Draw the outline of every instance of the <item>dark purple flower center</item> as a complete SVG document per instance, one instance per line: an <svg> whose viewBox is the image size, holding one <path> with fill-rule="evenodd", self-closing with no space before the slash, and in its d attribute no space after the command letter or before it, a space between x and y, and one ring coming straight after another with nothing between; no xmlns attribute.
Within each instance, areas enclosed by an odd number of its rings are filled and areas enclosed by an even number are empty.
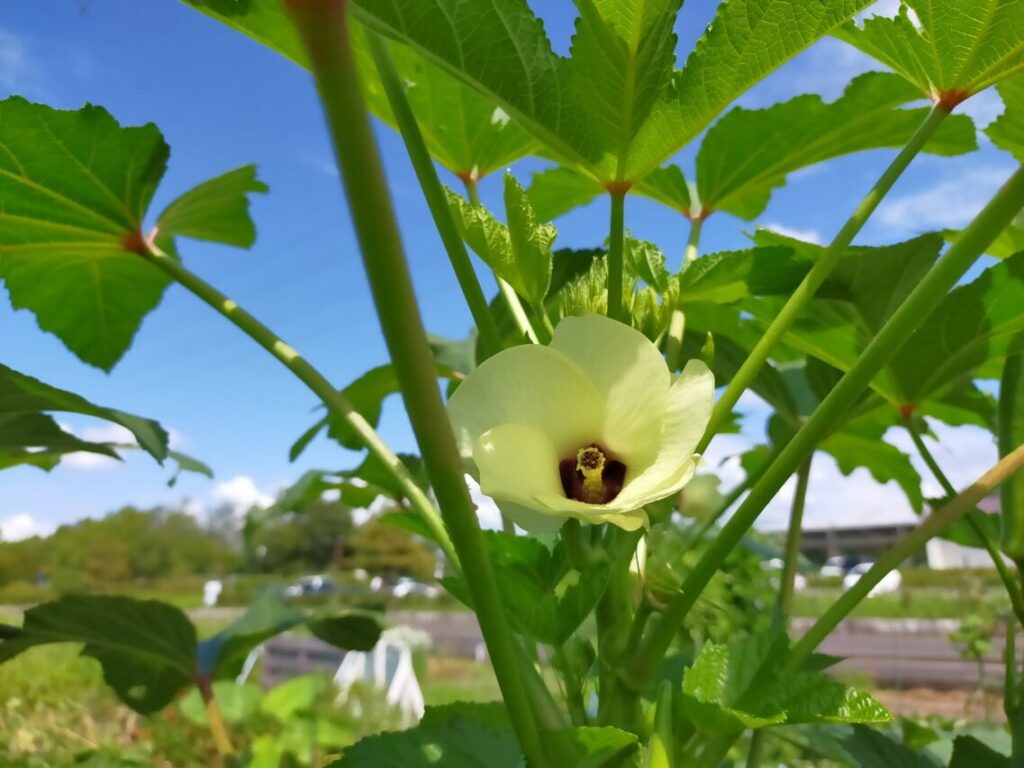
<svg viewBox="0 0 1024 768"><path fill-rule="evenodd" d="M609 458L606 451L595 442L577 451L576 457L563 459L559 463L559 470L562 487L566 497L591 504L602 504L613 500L620 492L624 484L626 466L620 461Z"/></svg>

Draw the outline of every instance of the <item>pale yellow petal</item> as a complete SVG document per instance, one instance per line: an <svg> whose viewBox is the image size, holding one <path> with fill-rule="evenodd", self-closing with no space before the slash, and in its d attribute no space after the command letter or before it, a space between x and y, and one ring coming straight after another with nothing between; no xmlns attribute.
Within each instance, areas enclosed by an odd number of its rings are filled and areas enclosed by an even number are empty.
<svg viewBox="0 0 1024 768"><path fill-rule="evenodd" d="M562 493L559 471L559 456L549 438L540 430L524 424L503 424L486 432L476 441L473 451L473 458L479 472L480 491L494 499L513 502L530 506L533 499L540 494Z"/></svg>
<svg viewBox="0 0 1024 768"><path fill-rule="evenodd" d="M537 345L512 347L492 357L472 372L459 386L448 401L448 411L462 455L471 455L474 445L481 435L499 425L513 423L528 425L545 433L563 458L573 456L579 448L599 439L605 415L605 404L591 380L579 365L557 350Z"/></svg>
<svg viewBox="0 0 1024 768"><path fill-rule="evenodd" d="M685 476L687 464L692 464L694 451L703 435L709 421L714 399L714 376L703 362L692 359L685 367L682 374L670 387L658 452L653 463L634 476L627 474L625 486L615 501L628 505L641 505L655 498L664 498L666 488L682 487L690 476Z"/></svg>
<svg viewBox="0 0 1024 768"><path fill-rule="evenodd" d="M648 464L653 460L657 450L671 377L667 366L658 348L641 333L626 325L600 315L564 318L556 329L551 345L575 361L588 375L607 404L602 444L620 460L637 469Z"/></svg>

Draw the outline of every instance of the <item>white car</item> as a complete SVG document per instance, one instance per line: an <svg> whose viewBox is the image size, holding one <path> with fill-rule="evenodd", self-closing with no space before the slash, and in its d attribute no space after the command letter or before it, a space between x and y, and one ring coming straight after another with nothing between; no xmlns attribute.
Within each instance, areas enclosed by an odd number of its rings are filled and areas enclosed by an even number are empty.
<svg viewBox="0 0 1024 768"><path fill-rule="evenodd" d="M884 594L891 594L899 591L902 581L902 577L899 571L893 570L886 574L868 593L868 597L873 597ZM852 588L864 574L873 567L874 563L862 563L851 568L844 578L843 583L844 591Z"/></svg>

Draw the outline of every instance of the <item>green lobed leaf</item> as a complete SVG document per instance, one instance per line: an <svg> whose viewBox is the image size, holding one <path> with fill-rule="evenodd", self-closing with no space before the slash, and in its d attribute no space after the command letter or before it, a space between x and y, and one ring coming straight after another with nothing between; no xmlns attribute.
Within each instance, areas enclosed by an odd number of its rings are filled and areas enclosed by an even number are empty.
<svg viewBox="0 0 1024 768"><path fill-rule="evenodd" d="M345 749L337 768L432 768L439 765L448 768L520 768L523 759L503 705L496 702L476 704L459 703L438 707L428 707L419 725L409 730L386 733L366 738Z"/></svg>
<svg viewBox="0 0 1024 768"><path fill-rule="evenodd" d="M786 723L879 723L891 721L891 716L886 709L869 695L845 686L819 671L803 670L779 678L775 662L785 651L788 642L783 634L773 632L745 637L726 646L710 642L705 644L693 665L685 672L683 680L683 708L700 730L710 733L725 733Z"/></svg>
<svg viewBox="0 0 1024 768"><path fill-rule="evenodd" d="M682 272L679 282L680 298L685 308L686 302L705 301L719 303L733 302L751 296L787 295L798 286L812 264L808 259L785 245L779 245L705 255L690 265Z"/></svg>
<svg viewBox="0 0 1024 768"><path fill-rule="evenodd" d="M1024 253L1004 260L985 270L973 282L959 286L947 295L937 310L925 320L890 365L907 403L919 403L957 381L966 373L986 363L1003 360L1006 356L1024 348L1024 314L1019 310L1024 304Z"/></svg>
<svg viewBox="0 0 1024 768"><path fill-rule="evenodd" d="M531 305L540 306L549 289L552 271L552 257L551 250L558 231L551 224L539 224L526 192L510 172L506 172L504 179L504 195L510 248L520 286L511 284Z"/></svg>
<svg viewBox="0 0 1024 768"><path fill-rule="evenodd" d="M673 28L682 0L575 0L578 12L571 48L571 58L564 68L565 81L576 98L581 116L594 132L604 157L600 161L599 176L604 179L627 179L632 143L654 106L668 86L674 70L676 38Z"/></svg>
<svg viewBox="0 0 1024 768"><path fill-rule="evenodd" d="M599 137L584 115L577 90L572 87L566 74L566 61L554 53L540 21L524 0L495 0L486 4L469 4L455 0L358 0L351 4L351 15L369 28L409 45L454 77L495 101L529 132L559 155L578 161L595 160L600 158Z"/></svg>
<svg viewBox="0 0 1024 768"><path fill-rule="evenodd" d="M537 539L487 531L484 535L506 612L513 627L518 631L536 640L552 645L559 645L567 640L593 610L607 586L609 575L608 564L598 564L582 572L571 567L560 544L551 551ZM468 606L471 602L467 584L462 577L450 577L443 580L445 587Z"/></svg>
<svg viewBox="0 0 1024 768"><path fill-rule="evenodd" d="M728 105L768 74L834 28L870 4L870 0L835 0L831 2L792 2L788 0L724 0L718 7L715 17L680 71L674 73L670 86L653 106L650 115L632 144L624 178L638 180L660 165L708 127Z"/></svg>
<svg viewBox="0 0 1024 768"><path fill-rule="evenodd" d="M658 292L663 293L669 289L671 276L665 265L665 256L655 244L648 241L637 240L627 236L625 243L624 256L624 267L628 274L643 281Z"/></svg>
<svg viewBox="0 0 1024 768"><path fill-rule="evenodd" d="M641 755L640 745L636 735L613 727L578 727L556 730L542 730L541 735L545 752L552 765L579 768L639 768Z"/></svg>
<svg viewBox="0 0 1024 768"><path fill-rule="evenodd" d="M697 183L702 211L723 210L750 221L763 212L774 189L784 184L789 173L836 157L870 149L902 147L924 121L929 109L901 109L902 104L921 98L913 86L894 73L869 72L854 78L840 98L828 104L817 95L804 95L762 110L733 109L712 127L703 140L696 159ZM960 154L978 148L973 122L963 115L947 118L924 147L925 152L942 155Z"/></svg>
<svg viewBox="0 0 1024 768"><path fill-rule="evenodd" d="M535 151L538 142L499 108L497 100L485 96L457 79L406 46L388 44L396 69L407 86L406 95L430 154L439 162L457 175L478 178ZM241 32L303 67L307 66L306 56L294 27L279 0L251 0L243 4L220 0L183 0L187 4ZM395 120L366 45L364 29L356 23L353 27L353 46L367 104L375 115L394 129Z"/></svg>
<svg viewBox="0 0 1024 768"><path fill-rule="evenodd" d="M77 111L60 111L13 96L0 103L0 237L0 277L7 286L14 308L33 311L41 328L56 335L83 361L109 371L126 351L143 317L158 304L170 279L136 256L143 217L165 168L169 150L155 125L124 129L101 107L87 106Z"/></svg>
<svg viewBox="0 0 1024 768"><path fill-rule="evenodd" d="M666 76L674 3L581 2L581 20L573 48L580 61L562 59L554 53L542 25L524 0L495 0L485 5L449 0L354 0L351 13L367 26L410 45L455 76L498 101L523 126L555 154L604 181L615 179L636 181L661 164L703 130L730 103L767 74L864 7L870 0L840 0L828 3L792 3L786 0L726 0L682 71ZM598 94L580 84L593 85L597 74L602 75ZM624 30L640 37L640 47Z"/></svg>
<svg viewBox="0 0 1024 768"><path fill-rule="evenodd" d="M16 414L35 414L43 412L61 412L76 413L102 419L123 426L132 433L140 446L161 463L168 454L168 433L155 421L114 409L97 405L74 393L57 388L0 364L0 412L8 416Z"/></svg>
<svg viewBox="0 0 1024 768"><path fill-rule="evenodd" d="M835 32L836 36L885 64L914 84L923 95L934 98L953 97L952 104L1024 69L1024 7L1016 0L903 0L896 18L877 16L865 20L862 27L850 21ZM920 26L910 16L911 10Z"/></svg>
<svg viewBox="0 0 1024 768"><path fill-rule="evenodd" d="M1024 163L1024 73L998 83L996 89L1004 103L1004 112L984 130L996 146L1012 154L1019 162ZM1023 245L1017 250L1024 249Z"/></svg>
<svg viewBox="0 0 1024 768"><path fill-rule="evenodd" d="M986 251L988 255L1002 259L1024 251L1024 213L1022 211L990 245ZM954 242L959 236L960 230L944 230L942 234L947 241Z"/></svg>
<svg viewBox="0 0 1024 768"><path fill-rule="evenodd" d="M592 178L565 166L559 166L533 173L528 195L537 217L543 221L551 221L573 209L587 204L606 191L603 186Z"/></svg>
<svg viewBox="0 0 1024 768"><path fill-rule="evenodd" d="M552 265L551 248L556 232L551 225L539 225L525 193L509 173L505 182L505 198L509 227L501 224L482 205L473 205L448 189L449 206L461 234L467 244L500 277L510 284L515 291L533 304L539 304L546 294L551 281Z"/></svg>
<svg viewBox="0 0 1024 768"><path fill-rule="evenodd" d="M637 193L658 201L686 216L691 216L694 207L690 187L681 169L677 165L671 164L660 168L655 168L642 178L636 187Z"/></svg>
<svg viewBox="0 0 1024 768"><path fill-rule="evenodd" d="M249 213L249 193L266 193L269 189L267 185L257 179L255 165L246 165L202 183L180 196L168 205L157 220L157 226L160 232L166 235L180 236L223 243L249 249L256 241L256 230Z"/></svg>
<svg viewBox="0 0 1024 768"><path fill-rule="evenodd" d="M818 447L834 458L841 472L848 476L858 467L865 467L877 482L884 484L894 480L905 493L914 511L920 514L923 509L923 497L921 489L921 477L906 454L882 439L885 430L858 430L857 424L851 424L828 436Z"/></svg>
<svg viewBox="0 0 1024 768"><path fill-rule="evenodd" d="M36 452L43 451L54 454L63 454L81 451L95 453L119 459L117 451L109 444L85 441L64 430L51 416L43 413L5 413L0 413L0 454L10 457L20 455L29 458Z"/></svg>
<svg viewBox="0 0 1024 768"><path fill-rule="evenodd" d="M105 681L125 704L141 713L155 712L167 705L180 690L192 682L197 644L195 628L183 612L174 606L154 601L142 601L124 597L79 595L64 597L26 610L22 628L0 627L0 664L33 647L53 643L84 643L81 654L95 659L101 664Z"/></svg>

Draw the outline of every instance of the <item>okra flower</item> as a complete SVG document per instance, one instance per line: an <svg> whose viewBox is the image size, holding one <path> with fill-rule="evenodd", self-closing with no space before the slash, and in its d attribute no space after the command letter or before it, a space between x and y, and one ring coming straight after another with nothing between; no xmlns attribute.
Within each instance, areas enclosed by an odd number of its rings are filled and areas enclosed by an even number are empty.
<svg viewBox="0 0 1024 768"><path fill-rule="evenodd" d="M698 457L693 453L710 418L714 386L712 374L701 361L690 361L675 381L657 347L637 330L599 315L562 319L549 346L515 346L490 358L468 376L449 399L448 409L462 455L474 464L482 492L497 501L503 512L523 527L534 532L557 529L568 517L587 523L608 522L630 531L646 523L644 505L678 492L692 477Z"/></svg>

